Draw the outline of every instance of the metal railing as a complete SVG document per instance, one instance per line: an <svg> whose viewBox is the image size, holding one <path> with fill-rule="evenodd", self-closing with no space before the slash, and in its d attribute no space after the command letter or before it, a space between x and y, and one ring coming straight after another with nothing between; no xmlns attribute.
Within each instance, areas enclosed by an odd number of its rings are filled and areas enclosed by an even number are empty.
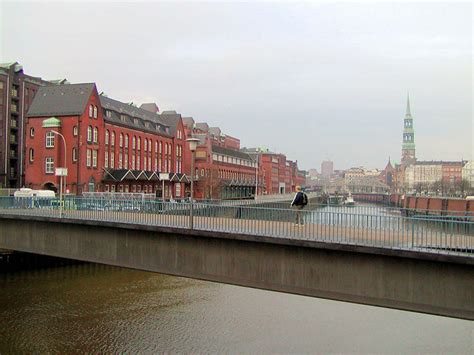
<svg viewBox="0 0 474 355"><path fill-rule="evenodd" d="M427 218L423 216L405 217L400 215L380 214L348 213L348 209L341 211L318 209L297 211L301 216L302 224L295 225L297 210L291 209L260 207L256 205L229 205L194 202L194 229L199 230L253 235L269 237L316 241L403 250L413 250L433 253L465 255L474 257L474 221L443 218ZM98 221L182 228L189 228L190 202L184 203L163 202L159 200L133 199L100 199L68 197L61 202L57 199L45 198L24 198L0 197L0 214L52 217L59 217L59 204L63 204L62 219Z"/></svg>

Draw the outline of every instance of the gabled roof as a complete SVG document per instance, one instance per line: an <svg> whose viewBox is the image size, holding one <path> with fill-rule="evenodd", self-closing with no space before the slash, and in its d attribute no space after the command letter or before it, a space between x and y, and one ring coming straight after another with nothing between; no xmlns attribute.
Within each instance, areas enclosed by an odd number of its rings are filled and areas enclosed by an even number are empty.
<svg viewBox="0 0 474 355"><path fill-rule="evenodd" d="M53 85L40 87L37 92L28 112L28 117L58 116L75 115L82 115L86 108L86 105L95 87L95 83L87 83L85 84Z"/></svg>
<svg viewBox="0 0 474 355"><path fill-rule="evenodd" d="M176 137L176 133L178 124L181 118L180 114L176 113L176 111L163 111L160 116L163 122L167 124L170 128L171 134Z"/></svg>
<svg viewBox="0 0 474 355"><path fill-rule="evenodd" d="M159 108L156 103L143 103L140 107L140 108L156 114L157 113L159 112Z"/></svg>
<svg viewBox="0 0 474 355"><path fill-rule="evenodd" d="M183 117L182 120L183 120L183 124L187 127L191 128L193 127L195 122L193 118L194 117Z"/></svg>
<svg viewBox="0 0 474 355"><path fill-rule="evenodd" d="M205 122L199 122L195 124L195 128L200 130L204 132L208 132L209 128L208 124Z"/></svg>

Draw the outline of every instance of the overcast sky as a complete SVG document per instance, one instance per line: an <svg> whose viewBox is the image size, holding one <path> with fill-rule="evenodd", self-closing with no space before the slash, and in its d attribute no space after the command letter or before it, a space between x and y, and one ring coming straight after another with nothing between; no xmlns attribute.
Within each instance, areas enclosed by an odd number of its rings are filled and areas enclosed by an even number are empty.
<svg viewBox="0 0 474 355"><path fill-rule="evenodd" d="M2 62L17 61L23 65L26 73L48 79L67 78L71 83L96 82L99 90L118 100L138 103L154 101L162 110L171 109L221 128L224 133L240 138L242 146L266 147L298 160L301 169L320 168L321 160L332 159L336 169L360 166L383 169L389 156L396 162L400 162L403 124L408 90L411 100L418 160L473 158L473 152L473 58L472 54L473 8L472 3L362 3L358 4L304 3L160 3L120 3L110 2L56 3L21 3L0 1L0 58Z"/></svg>

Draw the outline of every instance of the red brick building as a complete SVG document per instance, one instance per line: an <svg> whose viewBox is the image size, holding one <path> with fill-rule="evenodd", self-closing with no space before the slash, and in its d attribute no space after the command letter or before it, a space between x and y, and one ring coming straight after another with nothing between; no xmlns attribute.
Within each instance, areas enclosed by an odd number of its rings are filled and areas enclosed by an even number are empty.
<svg viewBox="0 0 474 355"><path fill-rule="evenodd" d="M442 168L442 179L444 183L458 184L461 182L462 178L462 169L465 163L466 162L460 161L443 161L441 162Z"/></svg>
<svg viewBox="0 0 474 355"><path fill-rule="evenodd" d="M28 120L26 146L28 157L26 168L26 185L36 189L57 189L59 180L54 173L54 168L67 166L68 170L66 189L75 195L84 192L109 191L157 193L161 196L162 183L159 179L159 173L169 173L169 179L165 183L165 196L180 198L186 196L186 185L189 181L184 172L190 168L185 165L187 148L185 142L184 128L180 116L163 119L147 105L141 108L99 95L95 84L73 84L40 88L28 114ZM45 119L55 116L59 121L60 127L54 129L65 137L67 147L65 152L60 137L51 132L51 128L43 128L42 124Z"/></svg>
<svg viewBox="0 0 474 355"><path fill-rule="evenodd" d="M196 151L195 170L196 181L195 190L195 196L198 198L221 198L226 199L249 198L255 195L256 177L256 163L249 154L240 151L240 140L234 137L228 135L224 135L218 127L209 127L207 123L195 123L191 117L183 118L185 126L186 136L192 136L200 140ZM263 192L263 176L259 174L259 193Z"/></svg>
<svg viewBox="0 0 474 355"><path fill-rule="evenodd" d="M296 186L304 186L306 181L306 177L304 172L299 170L296 162L289 160L287 160L285 154L274 153L255 148L243 149L243 151L255 157L258 157L259 167L262 171L265 183L265 194L279 194L290 193L295 191Z"/></svg>

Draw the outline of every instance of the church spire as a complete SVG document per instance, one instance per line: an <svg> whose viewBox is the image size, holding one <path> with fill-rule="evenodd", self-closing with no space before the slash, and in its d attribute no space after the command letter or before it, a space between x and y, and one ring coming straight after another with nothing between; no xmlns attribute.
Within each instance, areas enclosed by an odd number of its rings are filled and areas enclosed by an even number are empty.
<svg viewBox="0 0 474 355"><path fill-rule="evenodd" d="M411 116L410 103L409 96L409 92L407 92L407 102L406 113L406 117L407 117Z"/></svg>

